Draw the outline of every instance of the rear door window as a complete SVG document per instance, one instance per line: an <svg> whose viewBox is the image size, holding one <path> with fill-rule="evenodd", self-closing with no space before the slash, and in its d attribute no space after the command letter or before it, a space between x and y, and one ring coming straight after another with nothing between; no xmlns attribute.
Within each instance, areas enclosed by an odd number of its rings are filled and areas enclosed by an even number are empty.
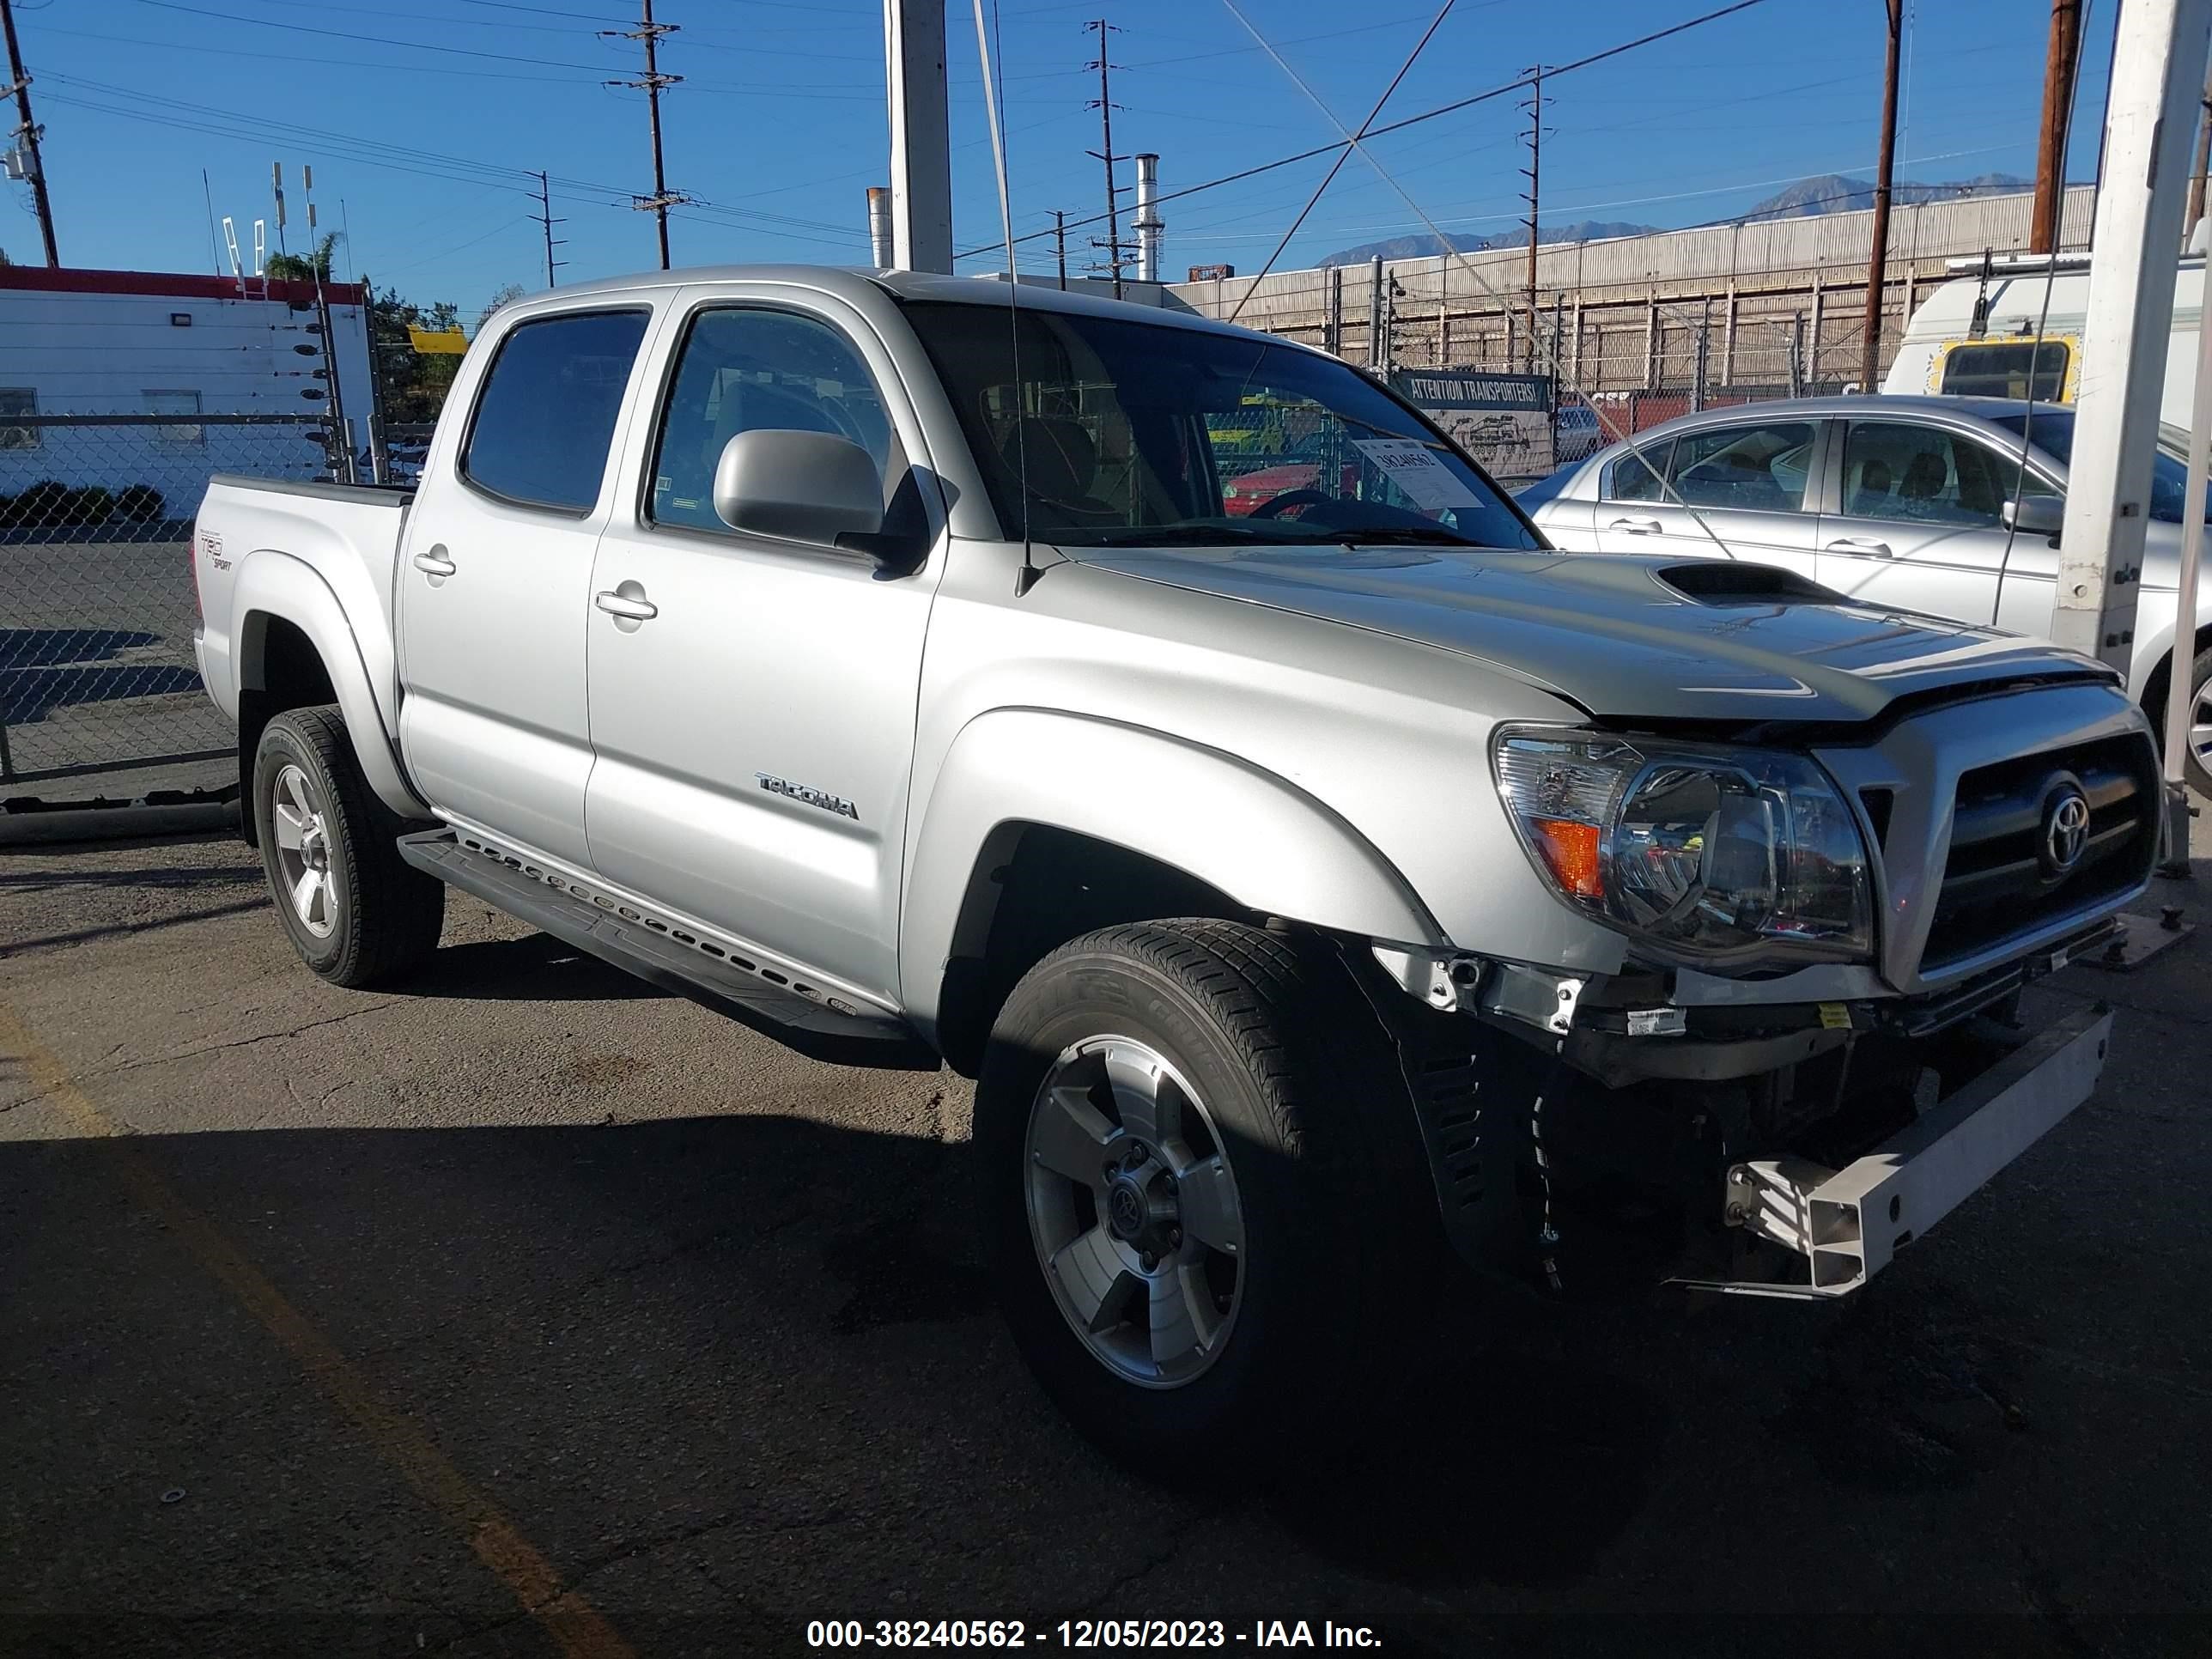
<svg viewBox="0 0 2212 1659"><path fill-rule="evenodd" d="M575 515L587 514L599 498L622 400L650 317L643 309L563 314L520 324L503 338L479 394L461 464L462 477L478 488L508 502Z"/></svg>
<svg viewBox="0 0 2212 1659"><path fill-rule="evenodd" d="M1811 422L1784 422L1718 428L1684 433L1675 441L1670 467L1671 481L1681 501L1689 507L1785 513L1802 511L1816 429Z"/></svg>
<svg viewBox="0 0 2212 1659"><path fill-rule="evenodd" d="M1671 444L1663 441L1641 450L1624 453L1610 464L1601 495L1605 500L1625 501L1660 501L1668 499L1663 483Z"/></svg>

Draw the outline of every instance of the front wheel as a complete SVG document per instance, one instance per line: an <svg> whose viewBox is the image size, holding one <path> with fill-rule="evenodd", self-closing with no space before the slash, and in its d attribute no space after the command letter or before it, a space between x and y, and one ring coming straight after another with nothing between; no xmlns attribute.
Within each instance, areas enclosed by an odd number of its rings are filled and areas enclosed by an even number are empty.
<svg viewBox="0 0 2212 1659"><path fill-rule="evenodd" d="M1011 1327L1027 1362L1081 1431L1149 1473L1185 1478L1311 1433L1340 1438L1346 1395L1377 1381L1419 1320L1427 1192L1395 1053L1349 974L1327 947L1224 921L1187 921L1111 927L1064 945L1022 980L999 1015L976 1094L975 1130L994 1257Z"/></svg>
<svg viewBox="0 0 2212 1659"><path fill-rule="evenodd" d="M269 720L256 751L252 811L270 895L295 950L314 973L332 983L354 988L388 981L419 963L437 945L443 916L443 884L404 862L395 844L402 826L372 793L353 753L343 720L335 706L287 710Z"/></svg>

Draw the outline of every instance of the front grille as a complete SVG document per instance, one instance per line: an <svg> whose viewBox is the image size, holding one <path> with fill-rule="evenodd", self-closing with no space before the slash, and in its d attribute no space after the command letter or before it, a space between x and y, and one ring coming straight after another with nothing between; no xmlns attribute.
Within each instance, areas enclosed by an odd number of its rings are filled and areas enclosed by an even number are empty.
<svg viewBox="0 0 2212 1659"><path fill-rule="evenodd" d="M2008 760L1967 772L1960 779L1955 799L1953 833L1937 905L1923 956L1923 973L1936 971L2131 890L2143 881L2156 854L2159 787L2154 753L2146 736L2129 734ZM2086 841L2077 862L2063 872L2055 869L2047 848L2050 808L2072 786L2078 787L2090 807Z"/></svg>

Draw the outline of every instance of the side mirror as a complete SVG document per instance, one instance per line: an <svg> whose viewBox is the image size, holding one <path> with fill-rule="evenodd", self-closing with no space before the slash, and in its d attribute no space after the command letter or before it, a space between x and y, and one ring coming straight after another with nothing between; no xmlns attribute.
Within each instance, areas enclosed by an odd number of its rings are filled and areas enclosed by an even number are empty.
<svg viewBox="0 0 2212 1659"><path fill-rule="evenodd" d="M712 501L718 516L733 530L780 538L836 547L844 538L879 536L884 524L883 482L874 460L860 446L833 434L786 429L757 429L739 433L729 441L720 457L713 483Z"/></svg>
<svg viewBox="0 0 2212 1659"><path fill-rule="evenodd" d="M2057 496L2039 494L2023 496L2016 502L2008 499L2000 511L2006 526L2020 535L2058 537L2063 521L2063 501Z"/></svg>

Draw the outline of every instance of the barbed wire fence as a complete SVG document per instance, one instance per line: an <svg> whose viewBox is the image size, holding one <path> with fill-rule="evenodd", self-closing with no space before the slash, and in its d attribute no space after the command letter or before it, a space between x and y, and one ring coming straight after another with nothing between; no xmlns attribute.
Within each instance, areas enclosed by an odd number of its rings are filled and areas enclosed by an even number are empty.
<svg viewBox="0 0 2212 1659"><path fill-rule="evenodd" d="M0 410L0 810L216 797L236 787L235 731L203 689L192 647L198 611L191 558L191 520L215 472L308 482L343 475L325 415L29 414Z"/></svg>

